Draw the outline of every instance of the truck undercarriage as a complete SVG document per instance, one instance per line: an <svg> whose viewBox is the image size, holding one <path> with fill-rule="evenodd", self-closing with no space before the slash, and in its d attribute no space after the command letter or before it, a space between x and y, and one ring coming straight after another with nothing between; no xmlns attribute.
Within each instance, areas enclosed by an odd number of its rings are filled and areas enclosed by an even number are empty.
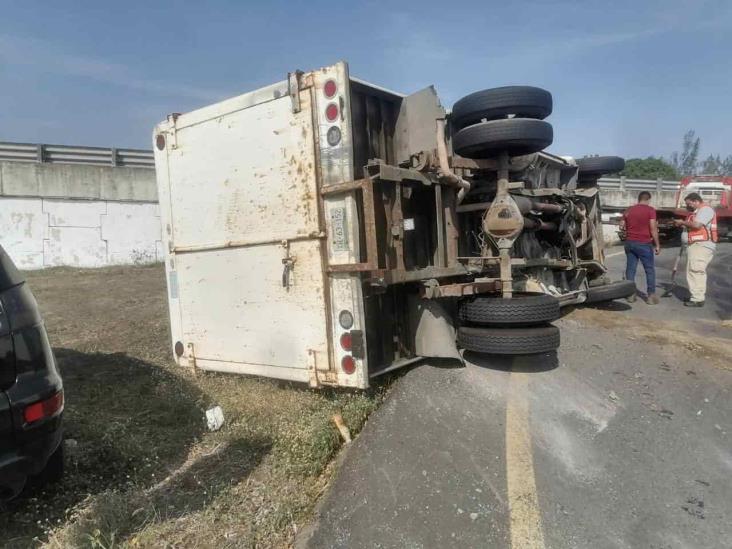
<svg viewBox="0 0 732 549"><path fill-rule="evenodd" d="M457 356L457 352L429 344L433 339L455 341L465 349L488 353L512 354L550 351L559 346L559 331L549 323L559 317L560 306L625 297L636 291L631 282L609 283L604 264L600 198L595 173L582 172L582 162L541 151L552 140L541 133L549 124L540 120L502 114L495 119L503 133L488 133L485 141L464 138L458 145L463 156L454 149L464 131L494 123L483 116L476 122L469 115L461 127L456 127L456 117L447 115L431 89L414 101L418 106L410 112L409 97L402 104L412 120L421 120L407 131L414 143L433 144L432 148L414 151L397 163L371 156L363 169L365 178L327 188L326 195L356 191L363 236L359 263L330 266L331 272L361 272L367 289L363 295L376 320L368 331L371 364L398 364L418 356ZM491 103L483 101L476 116L490 112ZM514 115L504 101L504 112ZM427 308L424 300L434 300Z"/></svg>

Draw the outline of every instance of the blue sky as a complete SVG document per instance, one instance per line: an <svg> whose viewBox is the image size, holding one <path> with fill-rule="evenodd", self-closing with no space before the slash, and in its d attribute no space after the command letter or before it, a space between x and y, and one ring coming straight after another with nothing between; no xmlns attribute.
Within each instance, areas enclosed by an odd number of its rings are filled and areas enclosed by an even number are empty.
<svg viewBox="0 0 732 549"><path fill-rule="evenodd" d="M510 84L533 84L553 92L555 141L550 150L559 154L618 154L628 157L669 154L679 148L684 131L694 128L702 140L702 154L732 154L732 63L732 2L724 0L597 1L356 2L223 2L135 2L53 2L0 0L0 140L149 148L152 126L170 112L182 112L283 79L289 70L317 68L343 58L350 63L351 74L406 94L433 83L446 106L474 90Z"/></svg>

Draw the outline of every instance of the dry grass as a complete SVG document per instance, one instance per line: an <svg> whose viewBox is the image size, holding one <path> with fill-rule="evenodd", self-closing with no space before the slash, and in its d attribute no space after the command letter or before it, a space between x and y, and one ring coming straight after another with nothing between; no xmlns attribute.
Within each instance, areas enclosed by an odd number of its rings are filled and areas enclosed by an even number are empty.
<svg viewBox="0 0 732 549"><path fill-rule="evenodd" d="M191 372L176 367L169 359L169 340L163 270L160 266L93 270L55 269L27 274L42 309L64 378L67 396L66 437L77 442L67 456L67 474L62 482L43 491L31 490L0 513L0 528L5 546L22 547L45 544L51 547L207 547L288 546L298 526L306 522L316 500L327 483L327 465L341 443L329 418L339 411L352 431L358 431L381 397L383 388L367 393L329 390L317 392L298 385L245 377ZM223 406L226 423L222 430L213 434L205 430L204 410L214 404Z"/></svg>

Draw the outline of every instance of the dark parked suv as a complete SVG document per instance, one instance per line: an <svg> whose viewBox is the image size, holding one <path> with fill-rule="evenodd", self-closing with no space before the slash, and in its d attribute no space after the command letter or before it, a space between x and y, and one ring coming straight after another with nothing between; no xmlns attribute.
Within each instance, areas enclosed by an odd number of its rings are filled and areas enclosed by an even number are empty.
<svg viewBox="0 0 732 549"><path fill-rule="evenodd" d="M64 403L62 383L36 301L31 291L5 251L0 246L0 500L12 498L20 492L29 478L35 477L45 481L58 480L63 469L63 455L61 419Z"/></svg>

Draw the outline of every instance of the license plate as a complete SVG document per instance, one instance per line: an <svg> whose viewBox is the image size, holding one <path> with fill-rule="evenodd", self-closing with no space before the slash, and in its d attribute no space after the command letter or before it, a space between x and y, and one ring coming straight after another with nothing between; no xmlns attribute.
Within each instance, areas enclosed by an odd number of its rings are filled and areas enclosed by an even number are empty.
<svg viewBox="0 0 732 549"><path fill-rule="evenodd" d="M331 234L332 247L334 251L348 251L348 235L346 225L346 207L337 207L330 210Z"/></svg>

